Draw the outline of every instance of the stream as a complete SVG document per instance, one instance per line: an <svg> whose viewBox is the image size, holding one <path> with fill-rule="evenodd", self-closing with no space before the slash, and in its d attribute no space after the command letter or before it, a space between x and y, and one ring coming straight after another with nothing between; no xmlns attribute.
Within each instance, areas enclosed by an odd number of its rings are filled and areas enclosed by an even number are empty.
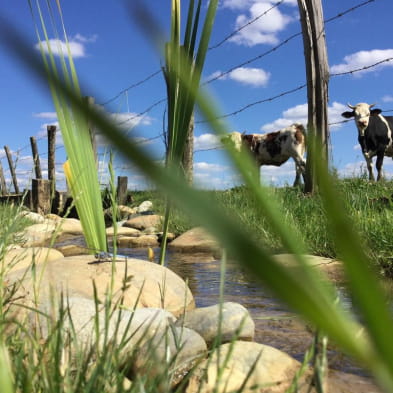
<svg viewBox="0 0 393 393"><path fill-rule="evenodd" d="M256 331L254 341L272 346L289 354L301 362L305 353L312 343L314 337L312 328L307 325L257 281L250 278L245 269L241 268L238 264L229 262L226 268L224 296L224 301L236 302L244 306L250 313L255 323ZM214 305L219 302L220 273L220 261L213 259L210 255L202 254L180 254L167 251L166 266L187 281L189 287L193 295L197 307L204 307ZM331 342L328 349L328 359L329 367L340 371L365 376L369 375L350 359L339 351ZM117 253L140 259L147 259L146 249L119 249ZM343 291L339 291L345 307L350 307L350 302ZM160 250L155 250L157 256Z"/></svg>
<svg viewBox="0 0 393 393"><path fill-rule="evenodd" d="M312 328L306 324L258 282L250 277L244 269L236 263L228 262L226 267L224 300L238 303L244 306L250 313L255 323L255 334L254 341L275 347L302 361L305 353L312 343L314 336ZM220 270L220 261L207 254L186 254L174 253L168 250L166 258L166 266L186 281L193 295L197 307L204 307L219 304ZM368 377L369 375L349 358L340 352L333 343L329 342L328 351L328 363L330 368L349 373ZM148 260L147 250L143 248L118 248L117 254L139 259ZM81 237L74 237L64 242L84 247L84 239ZM344 307L351 307L350 300L345 296L345 292L338 288ZM155 255L158 260L159 249L155 249Z"/></svg>

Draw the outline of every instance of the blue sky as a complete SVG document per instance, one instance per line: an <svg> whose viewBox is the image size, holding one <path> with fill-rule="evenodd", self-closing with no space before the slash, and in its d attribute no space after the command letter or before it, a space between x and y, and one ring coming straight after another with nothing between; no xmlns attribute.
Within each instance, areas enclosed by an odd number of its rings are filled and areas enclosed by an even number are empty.
<svg viewBox="0 0 393 393"><path fill-rule="evenodd" d="M279 129L296 121L307 123L307 92L305 88L289 94L283 94L306 83L302 36L295 34L301 31L296 0L273 1L263 0L221 0L211 40L212 47L224 40L222 44L209 50L203 74L205 81L216 78L207 85L220 107L228 125L228 131L262 133ZM109 113L115 122L121 122L130 137L137 138L161 161L164 156L164 146L162 138L165 103L156 104L165 98L165 83L160 72L138 86L125 90L160 70L162 63L160 55L130 14L125 2L67 0L62 2L63 17L80 81L85 95L93 96L101 109ZM32 163L29 136L37 137L45 177L47 142L45 138L47 125L57 122L48 88L33 77L4 47L0 53L1 77L0 112L2 118L0 157L8 183L10 177L7 163L2 146L9 146L17 163L18 180L21 188L27 185L32 176ZM331 20L325 25L329 64L332 74L359 69L393 57L393 27L391 20L393 5L392 0L375 0L355 9L363 0L325 1L323 3L325 20ZM373 102L388 115L393 115L393 61L386 61L381 65L347 75L331 77L329 89L329 123L335 123L344 120L340 115L346 108L346 103ZM197 115L195 130L194 178L197 186L211 188L226 188L238 183L238 179L208 126ZM358 146L356 125L352 121L331 126L331 161L343 177L357 174L364 169L364 161ZM0 5L0 13L20 30L30 47L34 49L37 43L33 22L27 1ZM280 167L264 167L261 172L265 183L278 185L292 183L294 176L294 163L290 161ZM143 1L165 35L169 30L170 0ZM129 177L129 189L135 189L150 186L132 166L118 157L116 161L116 174ZM66 155L59 137L56 151L57 175L59 187L64 183L61 167ZM393 176L393 161L387 157L384 167L387 176ZM186 16L188 1L182 1L183 20ZM256 18L258 19L229 38L232 33ZM105 157L100 156L103 162L101 169L105 173ZM346 10L352 10L341 17L334 18ZM107 181L103 174L101 182Z"/></svg>

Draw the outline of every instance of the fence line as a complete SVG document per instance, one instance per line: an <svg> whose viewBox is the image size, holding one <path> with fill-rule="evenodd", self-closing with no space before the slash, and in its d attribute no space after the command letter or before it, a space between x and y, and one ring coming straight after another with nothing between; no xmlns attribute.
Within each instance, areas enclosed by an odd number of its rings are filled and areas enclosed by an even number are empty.
<svg viewBox="0 0 393 393"><path fill-rule="evenodd" d="M206 83L210 83L229 73L235 69L249 64L274 52L289 42L294 38L303 34L299 31L283 40L279 44L265 52L264 52L257 56L238 64L238 65L232 67L218 76L206 82ZM160 73L162 69L159 69L141 80L130 85L122 90L114 96L100 105L106 105L130 90L141 85ZM326 19L324 23L326 24L338 19L360 8L376 1L377 0L365 0L365 1L338 13L334 16ZM279 1L268 10L263 13L231 33L227 37L222 40L222 42L226 42L231 37L235 35L239 31L257 21L261 17L282 3L284 0ZM142 113L146 113L153 107L162 102L161 100L154 104ZM217 44L212 46L209 50L216 49L214 48L222 45L219 43L220 45Z"/></svg>

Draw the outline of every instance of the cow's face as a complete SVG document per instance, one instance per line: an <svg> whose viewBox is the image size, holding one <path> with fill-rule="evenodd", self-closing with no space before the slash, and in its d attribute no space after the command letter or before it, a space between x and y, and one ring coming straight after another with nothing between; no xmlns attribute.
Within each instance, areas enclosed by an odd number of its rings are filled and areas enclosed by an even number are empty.
<svg viewBox="0 0 393 393"><path fill-rule="evenodd" d="M229 143L236 149L234 150L240 151L242 147L242 134L239 132L234 131L221 139L221 142L225 145Z"/></svg>
<svg viewBox="0 0 393 393"><path fill-rule="evenodd" d="M342 113L342 117L349 118L354 117L358 130L360 135L363 136L365 131L369 124L370 116L377 115L381 113L381 109L371 109L375 104L370 105L366 103L359 103L354 106L350 104L347 105L353 110Z"/></svg>

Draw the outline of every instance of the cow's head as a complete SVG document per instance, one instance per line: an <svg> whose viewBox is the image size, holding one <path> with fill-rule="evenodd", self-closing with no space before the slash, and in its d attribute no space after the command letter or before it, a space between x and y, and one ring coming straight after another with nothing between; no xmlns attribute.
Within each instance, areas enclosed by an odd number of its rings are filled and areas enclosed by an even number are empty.
<svg viewBox="0 0 393 393"><path fill-rule="evenodd" d="M364 133L369 124L370 115L371 116L379 115L382 111L379 109L371 109L375 104L359 103L354 106L348 103L348 107L352 109L352 111L347 111L342 113L342 116L346 118L350 118L354 117L360 135L364 135Z"/></svg>
<svg viewBox="0 0 393 393"><path fill-rule="evenodd" d="M240 152L240 151L242 147L242 134L239 132L235 131L230 133L229 134L221 139L221 142L225 145L227 145L229 142L234 148L234 149Z"/></svg>

